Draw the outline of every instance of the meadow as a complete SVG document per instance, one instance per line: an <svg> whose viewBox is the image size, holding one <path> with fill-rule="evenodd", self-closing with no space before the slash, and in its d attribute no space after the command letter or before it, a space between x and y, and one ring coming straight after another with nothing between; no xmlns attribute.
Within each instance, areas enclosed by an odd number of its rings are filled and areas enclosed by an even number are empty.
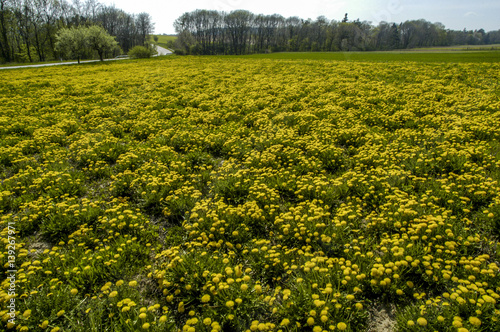
<svg viewBox="0 0 500 332"><path fill-rule="evenodd" d="M158 41L156 42L155 43L162 47L167 48L169 48L169 42L174 42L177 38L177 36L171 35L153 35L153 37L158 37Z"/></svg>
<svg viewBox="0 0 500 332"><path fill-rule="evenodd" d="M469 51L447 50L443 48L430 48L426 49L417 49L386 51L360 52L281 52L266 54L253 54L241 56L235 56L235 58L241 57L257 59L308 60L352 61L375 62L403 62L460 63L496 63L500 62L500 51L496 50L488 51L481 50Z"/></svg>
<svg viewBox="0 0 500 332"><path fill-rule="evenodd" d="M292 55L231 57L171 57L0 72L0 237L4 245L1 252L0 329L29 331L381 331L377 318L382 310L390 311L389 323L398 331L498 331L500 312L500 254L498 250L500 231L500 63L490 60L406 61L360 61ZM10 321L10 304L15 303L15 321Z"/></svg>

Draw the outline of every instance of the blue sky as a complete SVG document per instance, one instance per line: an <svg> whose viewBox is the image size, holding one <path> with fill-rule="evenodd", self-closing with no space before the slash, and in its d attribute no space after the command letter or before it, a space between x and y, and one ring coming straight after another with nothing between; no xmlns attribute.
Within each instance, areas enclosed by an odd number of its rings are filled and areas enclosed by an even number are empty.
<svg viewBox="0 0 500 332"><path fill-rule="evenodd" d="M351 20L357 19L369 21L376 25L379 21L384 21L400 23L406 20L423 18L432 22L441 22L448 28L457 30L466 29L471 30L483 28L487 31L500 29L500 1L480 0L421 0L417 1L403 0L310 0L297 2L277 0L182 0L178 1L154 0L101 0L100 2L108 5L113 4L117 7L131 13L147 12L152 16L156 26L155 33L175 33L173 23L181 14L198 9L211 9L227 11L238 9L245 9L257 14L280 14L286 17L295 16L314 19L322 14L329 19L341 20L346 12Z"/></svg>

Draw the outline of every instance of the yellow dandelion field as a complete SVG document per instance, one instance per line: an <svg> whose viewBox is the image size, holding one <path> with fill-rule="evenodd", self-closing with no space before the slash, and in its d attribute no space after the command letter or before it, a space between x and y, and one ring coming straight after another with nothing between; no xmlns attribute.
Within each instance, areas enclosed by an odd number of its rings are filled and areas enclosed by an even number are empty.
<svg viewBox="0 0 500 332"><path fill-rule="evenodd" d="M0 330L46 331L365 331L375 327L373 317L380 308L392 308L392 324L397 331L497 331L500 317L500 92L498 63L377 62L227 57L173 57L164 59L5 71L0 72L0 211L2 282L0 292Z"/></svg>

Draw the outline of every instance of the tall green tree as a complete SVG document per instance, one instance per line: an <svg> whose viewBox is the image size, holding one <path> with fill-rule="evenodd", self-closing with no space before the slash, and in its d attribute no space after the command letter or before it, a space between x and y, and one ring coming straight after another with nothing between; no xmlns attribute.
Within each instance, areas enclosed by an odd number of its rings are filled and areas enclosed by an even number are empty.
<svg viewBox="0 0 500 332"><path fill-rule="evenodd" d="M153 31L154 25L150 16L146 13L132 15L114 7L102 4L97 0L0 0L0 60L5 61L31 62L57 59L62 55L56 47L56 35L61 28L66 28L97 25L103 27L109 35L115 36L118 43L123 50L127 51L136 45L149 46L149 36ZM115 44L110 40L104 43L99 33L95 35L96 51L104 58L109 49L106 45Z"/></svg>
<svg viewBox="0 0 500 332"><path fill-rule="evenodd" d="M109 35L104 28L97 26L86 27L82 26L77 28L64 28L59 30L56 36L57 41L56 46L57 50L65 55L65 56L78 59L78 63L80 63L80 59L86 54L87 54L89 49L95 50L99 56L100 60L103 61L106 53L110 53L119 50L119 46L114 37Z"/></svg>
<svg viewBox="0 0 500 332"><path fill-rule="evenodd" d="M88 28L87 35L88 41L90 48L94 49L98 54L101 61L103 61L105 53L110 53L114 51L118 51L119 47L114 37L109 35L103 27L97 26L91 26Z"/></svg>
<svg viewBox="0 0 500 332"><path fill-rule="evenodd" d="M11 54L10 50L9 41L7 35L8 26L7 21L7 17L10 13L7 8L7 0L0 0L0 54L7 62L11 61Z"/></svg>
<svg viewBox="0 0 500 332"><path fill-rule="evenodd" d="M59 30L56 36L56 49L60 52L66 56L70 58L77 58L78 62L79 63L89 46L88 29L83 27L76 28L64 28Z"/></svg>
<svg viewBox="0 0 500 332"><path fill-rule="evenodd" d="M229 37L231 41L231 53L236 54L242 54L246 53L246 47L249 43L251 30L254 16L251 12L244 10L235 10L225 16L224 19Z"/></svg>
<svg viewBox="0 0 500 332"><path fill-rule="evenodd" d="M139 13L136 18L136 22L135 22L139 39L139 43L142 43L142 47L143 46L149 47L150 42L149 37L153 30L154 32L154 24L151 17L148 13L142 12L144 13Z"/></svg>

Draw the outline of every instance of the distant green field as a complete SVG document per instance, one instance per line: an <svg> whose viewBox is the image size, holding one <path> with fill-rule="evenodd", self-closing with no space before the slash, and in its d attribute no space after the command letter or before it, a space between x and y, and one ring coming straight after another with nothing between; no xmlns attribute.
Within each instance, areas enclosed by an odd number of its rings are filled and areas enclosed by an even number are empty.
<svg viewBox="0 0 500 332"><path fill-rule="evenodd" d="M158 43L166 43L171 40L174 41L177 39L177 36L173 35L153 35L153 37L156 36L158 37Z"/></svg>
<svg viewBox="0 0 500 332"><path fill-rule="evenodd" d="M178 37L174 35L152 35L153 39L156 36L158 37L158 41L155 43L162 47L167 48L169 48L168 47L167 43L170 41L175 41L177 38Z"/></svg>
<svg viewBox="0 0 500 332"><path fill-rule="evenodd" d="M500 50L500 44L493 44L489 45L457 45L453 46L435 47L417 48L409 50L411 51L485 51Z"/></svg>
<svg viewBox="0 0 500 332"><path fill-rule="evenodd" d="M261 59L265 58L270 59L282 59L299 60L308 59L312 60L361 61L390 62L397 61L432 62L440 62L479 63L484 62L493 63L500 62L500 51L488 51L440 52L432 51L426 52L418 51L389 51L387 52L290 52L263 54L258 54L235 56L231 57L237 57Z"/></svg>

